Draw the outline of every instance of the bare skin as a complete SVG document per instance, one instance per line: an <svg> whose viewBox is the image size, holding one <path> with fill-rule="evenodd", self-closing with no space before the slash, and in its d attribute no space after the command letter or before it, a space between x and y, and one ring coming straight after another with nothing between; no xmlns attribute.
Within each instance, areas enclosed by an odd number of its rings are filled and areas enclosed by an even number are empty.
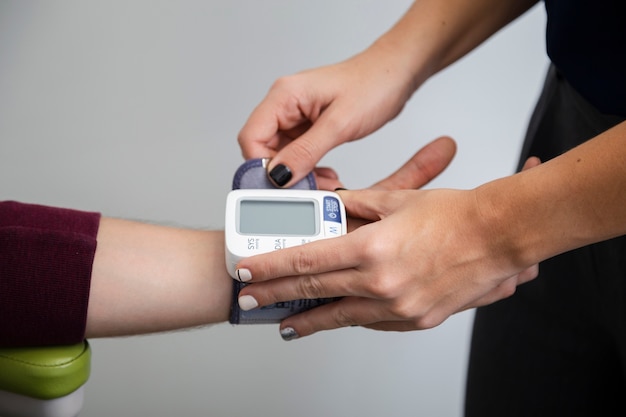
<svg viewBox="0 0 626 417"><path fill-rule="evenodd" d="M343 296L342 301L285 319L280 328L298 336L350 325L359 325L388 330L426 329L435 326L457 311L483 305L511 295L533 265L555 255L626 233L626 167L626 123L622 123L587 142L533 169L484 184L472 190L342 191L341 195L350 214L373 221L345 237L245 259L237 266L248 271L254 284L241 291L248 305L263 305L290 299ZM509 1L417 0L396 25L360 54L342 62L278 79L250 117L238 136L243 155L247 157L273 156L270 171L282 164L293 174L286 185L303 177L331 148L366 136L397 116L413 93L433 75L465 55L537 2L530 0Z"/></svg>

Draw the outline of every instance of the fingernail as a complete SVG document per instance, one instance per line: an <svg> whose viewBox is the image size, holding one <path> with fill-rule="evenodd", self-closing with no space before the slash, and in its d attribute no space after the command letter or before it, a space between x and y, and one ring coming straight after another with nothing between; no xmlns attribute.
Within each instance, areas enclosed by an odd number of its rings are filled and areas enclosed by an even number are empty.
<svg viewBox="0 0 626 417"><path fill-rule="evenodd" d="M251 272L247 269L243 268L239 269L237 269L236 272L237 277L240 282L247 282L251 280L252 278Z"/></svg>
<svg viewBox="0 0 626 417"><path fill-rule="evenodd" d="M288 341L293 340L299 338L299 336L297 332L291 327L287 327L285 328L280 330L280 334L283 340Z"/></svg>
<svg viewBox="0 0 626 417"><path fill-rule="evenodd" d="M239 305L242 310L247 311L255 308L258 307L258 303L255 298L249 295L245 295L240 297L239 296L238 301Z"/></svg>
<svg viewBox="0 0 626 417"><path fill-rule="evenodd" d="M334 191L347 191L347 189L342 187L338 187L337 189L336 187Z"/></svg>
<svg viewBox="0 0 626 417"><path fill-rule="evenodd" d="M286 166L282 164L279 164L272 169L269 173L269 175L274 182L279 186L282 186L288 183L292 177L291 170Z"/></svg>

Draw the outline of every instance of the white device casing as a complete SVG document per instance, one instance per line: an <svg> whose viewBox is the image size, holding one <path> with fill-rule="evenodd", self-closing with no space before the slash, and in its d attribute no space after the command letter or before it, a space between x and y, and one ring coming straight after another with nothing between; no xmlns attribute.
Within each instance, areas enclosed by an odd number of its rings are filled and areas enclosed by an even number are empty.
<svg viewBox="0 0 626 417"><path fill-rule="evenodd" d="M229 275L237 280L236 266L243 258L284 248L296 246L323 239L341 236L347 232L345 208L338 194L329 191L317 190L289 189L240 189L231 191L228 195L226 203L225 230L226 264ZM289 203L296 202L313 202L315 207L315 233L302 235L290 234L284 235L269 233L254 234L250 233L244 234L240 232L240 205L242 201L281 202Z"/></svg>

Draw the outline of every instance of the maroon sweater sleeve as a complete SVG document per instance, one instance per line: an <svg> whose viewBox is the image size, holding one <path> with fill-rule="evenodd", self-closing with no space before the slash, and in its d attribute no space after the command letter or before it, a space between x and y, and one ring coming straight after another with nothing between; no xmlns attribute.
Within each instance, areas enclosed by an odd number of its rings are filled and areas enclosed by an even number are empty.
<svg viewBox="0 0 626 417"><path fill-rule="evenodd" d="M96 238L101 214L7 201L0 203L0 347L70 344L81 342L84 337L92 267L96 246Z"/></svg>

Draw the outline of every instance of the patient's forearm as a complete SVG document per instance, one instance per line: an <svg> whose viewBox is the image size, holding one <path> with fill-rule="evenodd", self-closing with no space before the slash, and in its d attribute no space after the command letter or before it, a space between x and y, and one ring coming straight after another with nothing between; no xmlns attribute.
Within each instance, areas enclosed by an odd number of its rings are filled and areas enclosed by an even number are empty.
<svg viewBox="0 0 626 417"><path fill-rule="evenodd" d="M224 264L224 239L222 231L201 231L169 227L103 217L100 222L97 247L93 267L87 322L86 336L90 338L148 333L199 326L228 320L231 298L232 280L227 274Z"/></svg>

